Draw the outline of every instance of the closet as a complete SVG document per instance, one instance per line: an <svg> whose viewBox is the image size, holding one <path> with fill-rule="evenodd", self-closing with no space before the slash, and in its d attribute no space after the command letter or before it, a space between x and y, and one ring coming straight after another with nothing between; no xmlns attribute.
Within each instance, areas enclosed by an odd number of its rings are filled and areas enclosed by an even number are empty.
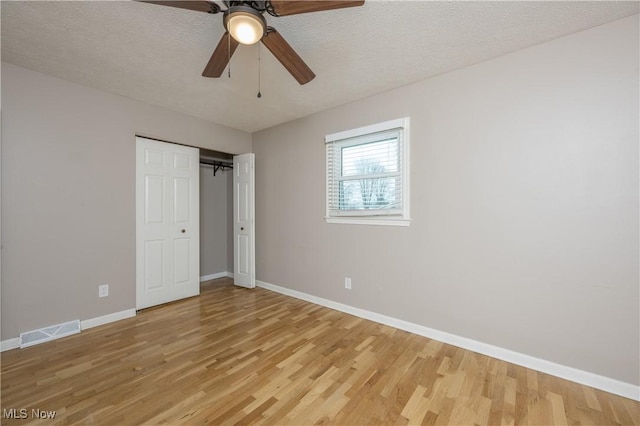
<svg viewBox="0 0 640 426"><path fill-rule="evenodd" d="M233 225L233 155L204 149L200 149L200 276L202 281L228 276L232 276L234 268Z"/></svg>

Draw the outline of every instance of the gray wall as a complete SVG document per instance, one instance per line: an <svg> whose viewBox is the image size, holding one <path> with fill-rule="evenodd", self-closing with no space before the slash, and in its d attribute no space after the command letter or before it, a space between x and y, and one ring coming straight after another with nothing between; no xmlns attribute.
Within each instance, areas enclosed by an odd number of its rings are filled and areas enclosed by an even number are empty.
<svg viewBox="0 0 640 426"><path fill-rule="evenodd" d="M232 201L232 184L233 176L231 171L219 171L213 177L213 168L208 166L200 166L200 275L204 276L224 272L233 272L233 258L229 259L233 254L233 250L229 251L229 245L233 243L233 236L232 217L229 213Z"/></svg>
<svg viewBox="0 0 640 426"><path fill-rule="evenodd" d="M2 287L1 336L3 340L15 337L21 332L74 319L89 319L135 307L135 134L231 153L250 152L252 139L249 134L89 88L4 63L2 63ZM110 283L110 297L98 299L98 284Z"/></svg>
<svg viewBox="0 0 640 426"><path fill-rule="evenodd" d="M279 126L252 135L256 157L257 279L634 384L639 384L639 348L638 105L638 16L634 16ZM403 116L411 116L411 224L409 228L325 224L325 135ZM344 276L353 278L353 290L344 290Z"/></svg>

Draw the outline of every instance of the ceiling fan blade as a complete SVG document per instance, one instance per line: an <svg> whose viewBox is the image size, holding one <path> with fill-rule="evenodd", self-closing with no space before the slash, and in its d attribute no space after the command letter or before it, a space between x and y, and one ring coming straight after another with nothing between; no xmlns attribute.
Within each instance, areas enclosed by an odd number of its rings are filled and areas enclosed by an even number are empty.
<svg viewBox="0 0 640 426"><path fill-rule="evenodd" d="M198 11L215 14L221 11L220 7L216 4L210 1L200 0L193 1L187 0L163 1L137 0L141 2L154 4L185 9Z"/></svg>
<svg viewBox="0 0 640 426"><path fill-rule="evenodd" d="M270 3L276 15L283 16L320 11L361 6L366 2L363 0L271 0Z"/></svg>
<svg viewBox="0 0 640 426"><path fill-rule="evenodd" d="M217 78L221 76L229 61L239 44L240 43L230 36L228 32L225 32L222 37L212 55L202 74L203 77Z"/></svg>
<svg viewBox="0 0 640 426"><path fill-rule="evenodd" d="M313 72L279 33L271 27L268 27L267 33L262 37L262 42L280 62L302 86L315 78L315 74Z"/></svg>

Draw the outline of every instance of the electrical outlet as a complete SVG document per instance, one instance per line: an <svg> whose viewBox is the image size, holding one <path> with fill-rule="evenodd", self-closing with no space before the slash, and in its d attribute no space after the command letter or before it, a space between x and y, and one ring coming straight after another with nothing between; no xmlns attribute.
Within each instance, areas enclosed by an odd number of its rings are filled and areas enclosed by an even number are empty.
<svg viewBox="0 0 640 426"><path fill-rule="evenodd" d="M351 285L351 278L345 277L345 288L350 290L352 288Z"/></svg>
<svg viewBox="0 0 640 426"><path fill-rule="evenodd" d="M99 298L106 297L109 295L109 284L99 285Z"/></svg>

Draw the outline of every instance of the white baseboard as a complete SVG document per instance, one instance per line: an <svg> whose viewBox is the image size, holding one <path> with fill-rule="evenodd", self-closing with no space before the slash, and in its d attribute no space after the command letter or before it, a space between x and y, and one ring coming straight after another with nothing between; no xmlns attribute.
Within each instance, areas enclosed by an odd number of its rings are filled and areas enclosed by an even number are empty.
<svg viewBox="0 0 640 426"><path fill-rule="evenodd" d="M475 352L558 377L638 401L640 401L640 386L635 385L582 370L577 369L510 350L409 322L308 294L276 285L256 280L256 286L269 290L313 303L396 328Z"/></svg>
<svg viewBox="0 0 640 426"><path fill-rule="evenodd" d="M91 328L106 324L128 318L136 316L136 310L132 308L124 311L117 312L102 316L94 318L81 321L81 326L82 330Z"/></svg>
<svg viewBox="0 0 640 426"><path fill-rule="evenodd" d="M95 327L135 316L137 311L134 309L128 309L128 310L117 312L94 318L80 321L80 326L81 330L89 329ZM20 338L16 337L1 341L0 344L0 351L2 352L20 347Z"/></svg>
<svg viewBox="0 0 640 426"><path fill-rule="evenodd" d="M200 278L200 282L202 282L225 277L233 278L234 274L230 272L226 271L224 272L217 273L201 276Z"/></svg>
<svg viewBox="0 0 640 426"><path fill-rule="evenodd" d="M0 342L0 352L2 352L13 349L18 348L19 348L20 344L20 338L18 337L14 337L16 338L11 338Z"/></svg>

